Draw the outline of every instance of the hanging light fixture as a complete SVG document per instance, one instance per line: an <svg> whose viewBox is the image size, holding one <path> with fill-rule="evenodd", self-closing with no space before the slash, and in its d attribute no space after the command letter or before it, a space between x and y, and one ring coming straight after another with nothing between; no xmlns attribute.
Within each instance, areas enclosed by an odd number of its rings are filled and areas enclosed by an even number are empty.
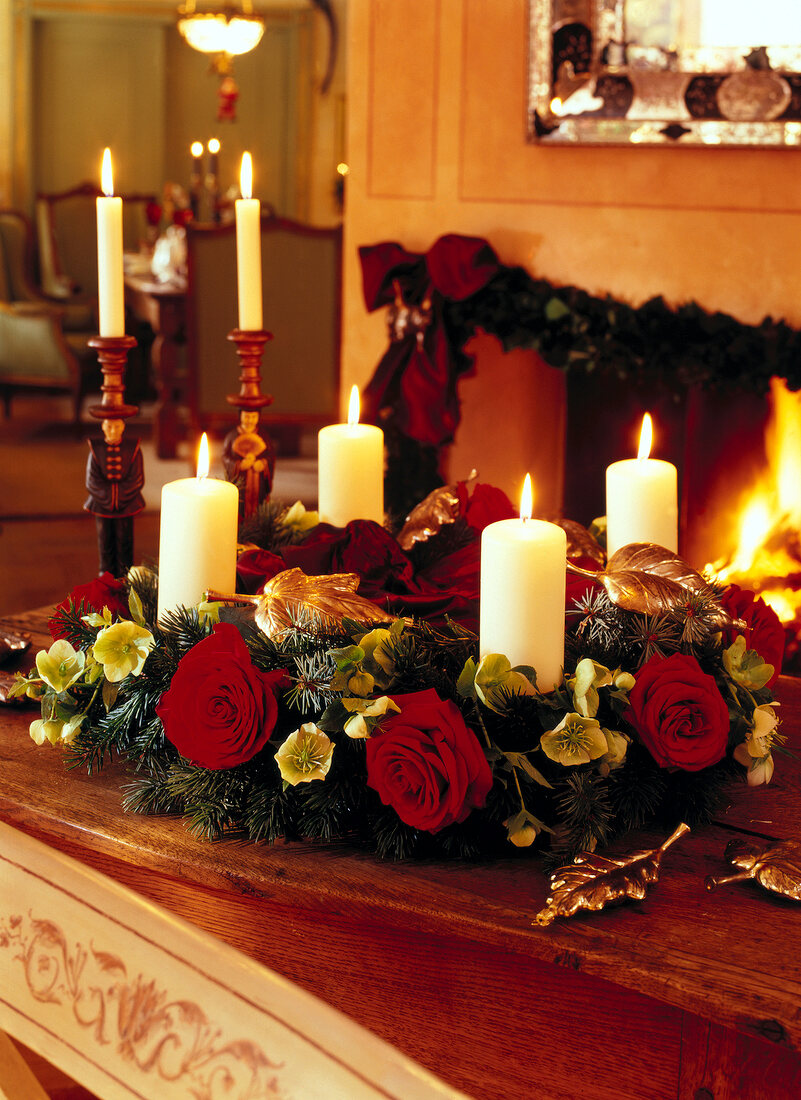
<svg viewBox="0 0 801 1100"><path fill-rule="evenodd" d="M226 54L230 57L250 52L260 41L264 32L264 20L253 12L251 0L241 0L241 12L228 3L221 5L221 10L204 12L197 11L195 0L186 0L185 5L179 9L178 29L189 45L200 52L212 54Z"/></svg>

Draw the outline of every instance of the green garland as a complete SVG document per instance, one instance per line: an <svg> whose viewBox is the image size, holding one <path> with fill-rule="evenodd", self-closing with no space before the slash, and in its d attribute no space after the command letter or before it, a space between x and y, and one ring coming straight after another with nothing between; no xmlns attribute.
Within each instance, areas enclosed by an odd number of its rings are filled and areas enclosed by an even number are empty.
<svg viewBox="0 0 801 1100"><path fill-rule="evenodd" d="M455 343L461 348L479 330L498 337L505 351L519 348L536 350L551 366L567 370L606 371L619 378L653 383L677 394L692 386L716 387L725 390L767 393L771 376L783 377L792 392L801 388L801 333L782 321L765 318L760 325L747 325L722 312L707 312L693 301L673 309L659 296L636 308L609 295L597 298L575 287L558 287L545 280L532 278L523 268L505 267L486 287L465 301L445 303L446 321Z"/></svg>
<svg viewBox="0 0 801 1100"><path fill-rule="evenodd" d="M30 726L35 741L66 745L70 766L95 771L110 757L121 756L133 770L123 803L132 812L182 815L194 836L210 839L232 834L267 843L282 838L345 839L385 857L486 858L546 840L551 858L560 861L642 825L708 822L738 767L732 756L748 748L754 766L770 761L771 742L781 742L766 683L773 669L740 643L724 648L715 593L693 595L655 615L623 610L598 587L577 598L568 609L564 679L552 693L538 693L534 669L511 669L503 655L478 658L476 636L453 623L437 630L424 622L399 620L382 628L300 611L282 640L271 640L256 627L252 611L212 605L180 610L156 627L156 577L140 568L129 579L129 617L114 621L106 608L101 615L69 602L54 618L67 640L38 655L36 668L15 690L41 700L42 717ZM368 785L365 736L378 735L391 713L386 699L431 690L456 707L489 766L492 781L485 800L464 817L434 832L411 826ZM254 669L266 674L286 669L288 681L277 697L277 717L269 742L247 761L217 770L191 763L168 739L156 710L185 657L212 634L219 616L238 625ZM633 684L650 657L689 654L700 676L711 677L729 718L728 745L722 759L696 772L659 766L627 719ZM311 782L288 780L275 755L306 722L329 744L328 771ZM273 507L261 527L279 539L304 537L281 530Z"/></svg>

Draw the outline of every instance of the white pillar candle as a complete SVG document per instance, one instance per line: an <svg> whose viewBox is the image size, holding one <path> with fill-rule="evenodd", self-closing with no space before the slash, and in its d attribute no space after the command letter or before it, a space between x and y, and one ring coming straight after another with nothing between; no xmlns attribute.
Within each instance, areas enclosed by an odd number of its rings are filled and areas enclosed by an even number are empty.
<svg viewBox="0 0 801 1100"><path fill-rule="evenodd" d="M262 304L260 202L252 197L252 163L250 153L243 153L240 178L240 189L243 197L235 202L237 254L238 308L239 328L244 331L261 331L263 322Z"/></svg>
<svg viewBox="0 0 801 1100"><path fill-rule="evenodd" d="M606 472L607 549L609 557L623 546L632 543L653 543L675 552L678 547L678 511L677 468L669 462L649 458L652 436L652 424L650 416L646 412L642 425L638 458L619 461L610 465Z"/></svg>
<svg viewBox="0 0 801 1100"><path fill-rule="evenodd" d="M360 519L373 520L382 525L384 518L383 487L384 465L384 434L379 427L359 423L359 391L354 385L350 398L348 424L327 425L318 432L318 511L321 521L343 528L350 520Z"/></svg>
<svg viewBox="0 0 801 1100"><path fill-rule="evenodd" d="M113 196L113 180L110 150L106 147L103 157L101 175L101 187L105 195L96 199L97 222L99 335L105 337L119 337L125 334L123 266L122 198Z"/></svg>
<svg viewBox="0 0 801 1100"><path fill-rule="evenodd" d="M520 518L491 523L483 532L481 542L479 643L481 657L489 653L504 654L513 665L531 665L536 671L538 688L542 691L550 691L561 681L564 658L566 532L556 525L530 518L532 507L531 480L527 474L521 504Z"/></svg>
<svg viewBox="0 0 801 1100"><path fill-rule="evenodd" d="M204 433L201 443L197 477L177 480L164 485L161 498L159 562L158 617L179 606L193 607L201 602L207 588L231 594L235 589L239 494L235 486L228 482L208 477L208 444Z"/></svg>

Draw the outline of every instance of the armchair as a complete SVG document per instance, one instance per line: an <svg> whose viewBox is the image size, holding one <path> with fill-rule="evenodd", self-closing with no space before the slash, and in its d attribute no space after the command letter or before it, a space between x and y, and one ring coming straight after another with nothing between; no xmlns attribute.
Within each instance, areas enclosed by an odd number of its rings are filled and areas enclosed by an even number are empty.
<svg viewBox="0 0 801 1100"><path fill-rule="evenodd" d="M96 354L87 341L97 331L92 308L78 303L56 304L36 289L31 276L33 239L31 223L23 212L0 208L0 392L6 415L10 415L11 397L16 390L39 390L71 393L77 421L83 396L100 385L100 376Z"/></svg>

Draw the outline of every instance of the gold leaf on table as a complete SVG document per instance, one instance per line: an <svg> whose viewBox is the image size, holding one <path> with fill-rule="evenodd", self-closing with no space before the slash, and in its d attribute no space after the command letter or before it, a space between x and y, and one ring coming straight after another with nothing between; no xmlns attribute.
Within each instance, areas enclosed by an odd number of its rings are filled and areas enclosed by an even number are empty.
<svg viewBox="0 0 801 1100"><path fill-rule="evenodd" d="M801 901L801 841L793 839L777 842L761 843L737 839L730 842L726 847L725 856L733 866L739 869L737 873L722 877L708 876L704 882L708 890L714 890L720 885L753 879L764 888L791 899Z"/></svg>
<svg viewBox="0 0 801 1100"><path fill-rule="evenodd" d="M648 885L658 881L662 854L675 841L690 831L689 826L683 823L657 849L633 852L618 858L610 858L587 852L578 853L573 864L561 867L552 874L550 884L551 894L546 900L546 906L536 916L537 923L542 926L550 925L557 917L570 917L580 910L599 910L612 902L625 899L642 900L646 895Z"/></svg>

